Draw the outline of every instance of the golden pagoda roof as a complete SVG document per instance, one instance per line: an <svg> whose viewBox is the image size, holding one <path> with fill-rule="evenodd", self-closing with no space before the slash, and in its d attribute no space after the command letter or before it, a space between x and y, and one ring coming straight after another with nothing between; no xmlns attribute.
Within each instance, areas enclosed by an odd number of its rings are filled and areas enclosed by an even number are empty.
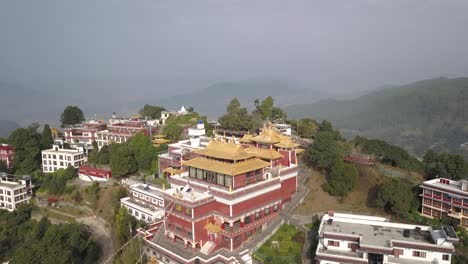
<svg viewBox="0 0 468 264"><path fill-rule="evenodd" d="M156 134L158 135L154 135L153 138L156 139L163 139L167 136L162 134Z"/></svg>
<svg viewBox="0 0 468 264"><path fill-rule="evenodd" d="M212 223L209 223L205 225L205 229L210 232L217 233L221 231L222 230L221 227L216 225Z"/></svg>
<svg viewBox="0 0 468 264"><path fill-rule="evenodd" d="M267 167L271 164L261 160L257 158L253 158L243 161L233 163L229 163L215 160L202 157L199 157L183 162L183 165L215 172L233 176L237 175L251 171Z"/></svg>
<svg viewBox="0 0 468 264"><path fill-rule="evenodd" d="M252 138L250 139L253 141L260 143L272 144L279 143L281 140L281 134L274 129L269 127L265 127L260 133L259 135Z"/></svg>
<svg viewBox="0 0 468 264"><path fill-rule="evenodd" d="M246 135L245 133L241 139L239 139L239 142L244 143L249 143L253 140L251 140L254 136L252 134L248 133Z"/></svg>
<svg viewBox="0 0 468 264"><path fill-rule="evenodd" d="M232 160L240 160L247 159L253 157L253 155L246 153L241 145L237 144L218 141L211 141L205 149L197 150L196 153L210 157L214 158Z"/></svg>
<svg viewBox="0 0 468 264"><path fill-rule="evenodd" d="M293 141L290 137L282 135L280 143L275 144L276 147L285 148L294 148L300 146L300 145L294 142Z"/></svg>
<svg viewBox="0 0 468 264"><path fill-rule="evenodd" d="M253 155L254 156L263 159L273 160L277 159L282 158L282 155L280 153L273 149L265 149L253 147L250 147L245 149L246 152Z"/></svg>

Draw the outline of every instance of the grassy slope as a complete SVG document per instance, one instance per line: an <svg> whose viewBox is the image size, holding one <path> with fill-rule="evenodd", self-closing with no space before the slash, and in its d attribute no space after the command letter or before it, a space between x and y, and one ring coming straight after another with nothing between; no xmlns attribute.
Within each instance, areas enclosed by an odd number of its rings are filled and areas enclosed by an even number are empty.
<svg viewBox="0 0 468 264"><path fill-rule="evenodd" d="M372 92L356 99L340 101L331 100L305 105L294 105L287 108L288 115L295 118L308 117L319 119L327 119L331 121L338 127L344 129L357 130L366 136L383 139L406 148L419 154L438 141L441 149L455 149L468 135L466 127L468 123L468 78L459 78L455 79L439 78L414 83L395 88L388 88Z"/></svg>
<svg viewBox="0 0 468 264"><path fill-rule="evenodd" d="M321 173L317 171L312 171L306 186L311 190L309 194L301 205L295 210L294 214L307 215L332 210L336 211L360 213L376 215L387 215L382 209L370 207L368 202L373 200L375 196L375 186L386 180L385 176L374 168L370 167L359 167L360 174L358 183L354 189L345 198L341 200L337 197L330 195L322 189L322 185L326 182L325 176ZM415 183L422 181L422 176L411 171L408 181ZM393 167L385 166L385 168L401 172L401 174L406 174L409 172Z"/></svg>

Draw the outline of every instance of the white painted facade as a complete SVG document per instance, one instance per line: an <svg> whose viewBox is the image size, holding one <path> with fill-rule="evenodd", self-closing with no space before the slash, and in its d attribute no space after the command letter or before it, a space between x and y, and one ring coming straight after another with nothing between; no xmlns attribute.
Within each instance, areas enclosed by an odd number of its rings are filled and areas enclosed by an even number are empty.
<svg viewBox="0 0 468 264"><path fill-rule="evenodd" d="M334 213L328 213L323 216L319 230L319 235L320 239L316 252L316 257L317 263L321 263L334 264L350 262L357 263L369 263L369 257L379 255L383 258L381 263L429 263L450 264L454 247L442 230L433 230L428 226L420 226L388 222L386 218L348 214ZM403 236L405 230L416 232L407 237ZM428 235L424 240L422 234ZM404 244L404 246L397 244L399 243Z"/></svg>
<svg viewBox="0 0 468 264"><path fill-rule="evenodd" d="M141 183L138 183L130 186L130 197L126 197L121 199L121 205L127 209L129 213L137 219L147 222L153 222L157 220L161 220L164 216L164 199L157 194L163 191L156 187Z"/></svg>
<svg viewBox="0 0 468 264"><path fill-rule="evenodd" d="M0 209L4 209L9 211L13 211L21 204L29 203L30 197L28 193L28 188L33 186L28 186L26 180L16 180L15 176L9 177L5 174L2 174L2 177L0 177Z"/></svg>
<svg viewBox="0 0 468 264"><path fill-rule="evenodd" d="M59 144L54 144L52 149L44 150L41 152L42 156L42 170L47 173L56 171L59 169L65 169L70 166L77 168L87 162L87 157L86 157L84 148L81 147L76 149L65 149Z"/></svg>

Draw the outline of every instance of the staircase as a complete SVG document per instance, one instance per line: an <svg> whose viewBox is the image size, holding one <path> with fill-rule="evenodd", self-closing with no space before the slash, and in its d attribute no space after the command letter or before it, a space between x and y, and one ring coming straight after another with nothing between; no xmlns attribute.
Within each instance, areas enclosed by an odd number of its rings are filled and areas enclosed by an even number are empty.
<svg viewBox="0 0 468 264"><path fill-rule="evenodd" d="M203 246L200 251L202 253L206 255L209 255L214 248L215 248L215 244L211 241L207 241Z"/></svg>

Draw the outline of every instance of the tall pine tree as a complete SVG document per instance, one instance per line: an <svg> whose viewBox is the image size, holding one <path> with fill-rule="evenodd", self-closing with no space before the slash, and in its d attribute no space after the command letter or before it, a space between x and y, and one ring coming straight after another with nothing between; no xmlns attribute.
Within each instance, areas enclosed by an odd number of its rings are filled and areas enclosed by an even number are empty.
<svg viewBox="0 0 468 264"><path fill-rule="evenodd" d="M49 125L47 124L45 124L41 135L41 148L44 149L49 149L52 147L53 141L51 130Z"/></svg>

